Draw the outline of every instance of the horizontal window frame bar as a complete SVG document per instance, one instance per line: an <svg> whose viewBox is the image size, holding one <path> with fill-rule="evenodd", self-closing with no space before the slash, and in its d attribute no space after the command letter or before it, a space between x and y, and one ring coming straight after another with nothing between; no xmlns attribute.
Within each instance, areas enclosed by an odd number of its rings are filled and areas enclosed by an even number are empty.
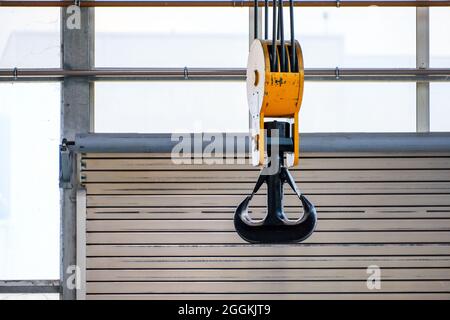
<svg viewBox="0 0 450 320"><path fill-rule="evenodd" d="M246 81L246 68L186 68L96 68L87 70L66 70L58 68L25 69L0 69L0 81L12 82L19 81L31 82L36 81L63 81L65 77L87 77L92 81L180 81L189 80L212 81ZM305 81L386 81L417 82L450 81L450 68L428 68L424 69L420 68L309 68L305 70Z"/></svg>
<svg viewBox="0 0 450 320"><path fill-rule="evenodd" d="M251 0L227 0L222 1L200 0L175 1L148 0L128 1L124 0L110 1L112 0L86 1L79 2L80 7L239 7L253 7L255 3ZM294 6L299 7L368 7L372 6L383 7L443 7L450 6L450 1L446 0L376 0L294 0ZM73 5L75 1L49 1L39 0L35 1L25 0L0 0L0 7L67 7ZM264 6L264 1L260 1L259 6ZM286 6L289 2L284 0Z"/></svg>
<svg viewBox="0 0 450 320"><path fill-rule="evenodd" d="M60 293L60 280L0 280L0 294L7 294L40 293Z"/></svg>
<svg viewBox="0 0 450 320"><path fill-rule="evenodd" d="M429 133L300 133L301 140L300 149L302 153L330 152L355 153L378 153L386 152L390 153L415 152L421 153L434 152L450 152L450 132L433 132ZM153 134L93 133L76 135L74 144L69 146L70 150L74 152L86 153L90 152L99 153L171 153L175 145L179 143L177 138L183 136L183 140L187 135L194 139L199 137L200 133L174 134L175 139L173 141L171 133ZM245 152L248 153L250 149L250 135L243 133L215 133L223 136L223 146L230 147L235 151L236 145L235 137L245 140ZM211 137L203 141L203 150L210 143ZM198 152L191 149L192 153ZM207 133L213 136L214 133Z"/></svg>

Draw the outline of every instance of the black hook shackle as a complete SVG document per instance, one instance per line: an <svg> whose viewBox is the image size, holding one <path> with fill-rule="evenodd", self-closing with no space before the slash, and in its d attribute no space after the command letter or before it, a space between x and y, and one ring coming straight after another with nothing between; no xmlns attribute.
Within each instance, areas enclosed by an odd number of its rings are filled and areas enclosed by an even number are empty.
<svg viewBox="0 0 450 320"><path fill-rule="evenodd" d="M291 150L293 146L292 140L289 136L292 132L290 123L274 121L265 123L265 127L268 135L267 144L268 155L273 167L270 170L264 169L259 177L252 193L243 200L236 209L234 216L234 224L236 231L240 236L244 240L251 243L293 243L300 242L308 238L313 232L315 228L317 220L317 214L314 206L298 189L292 176L283 163L284 152ZM284 183L288 184L298 197L303 207L303 216L296 220L289 219L284 213L283 204L283 199L284 195L283 188ZM264 220L253 220L249 215L248 210L249 204L253 197L264 183L267 183L267 213ZM274 150L275 148L276 152L270 152Z"/></svg>

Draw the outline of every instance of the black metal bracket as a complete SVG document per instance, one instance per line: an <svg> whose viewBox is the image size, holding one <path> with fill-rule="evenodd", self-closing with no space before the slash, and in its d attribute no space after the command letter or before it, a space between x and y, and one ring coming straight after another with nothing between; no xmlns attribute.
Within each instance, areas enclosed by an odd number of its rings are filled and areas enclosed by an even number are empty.
<svg viewBox="0 0 450 320"><path fill-rule="evenodd" d="M74 145L74 142L63 139L61 144L59 147L59 187L65 189L69 189L73 187L72 179L73 175L73 153L69 146Z"/></svg>

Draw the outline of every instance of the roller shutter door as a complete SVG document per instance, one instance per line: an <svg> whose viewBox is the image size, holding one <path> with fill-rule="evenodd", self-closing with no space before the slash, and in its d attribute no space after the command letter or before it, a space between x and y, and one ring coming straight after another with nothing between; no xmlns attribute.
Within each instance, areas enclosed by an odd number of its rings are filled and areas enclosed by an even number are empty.
<svg viewBox="0 0 450 320"><path fill-rule="evenodd" d="M320 298L415 299L450 299L450 154L424 154L412 153L394 154L310 153L302 155L299 167L291 170L300 188L317 207L319 219L316 233L303 243L291 245L251 245L242 241L234 231L232 218L235 207L253 187L260 171L246 164L201 165L174 165L168 154L82 153L80 178L86 190L86 229L78 232L86 232L86 299L213 299L316 299ZM367 266L379 266L381 271L381 288L372 290L367 287ZM254 217L262 216L265 203L264 189L255 197L251 210ZM289 191L285 203L286 210L292 217L299 216L297 198Z"/></svg>

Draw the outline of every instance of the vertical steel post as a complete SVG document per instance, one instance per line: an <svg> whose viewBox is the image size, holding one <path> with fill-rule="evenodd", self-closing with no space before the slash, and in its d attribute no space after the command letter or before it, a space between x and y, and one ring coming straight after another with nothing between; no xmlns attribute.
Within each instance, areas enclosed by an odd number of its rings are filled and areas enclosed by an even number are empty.
<svg viewBox="0 0 450 320"><path fill-rule="evenodd" d="M429 68L430 62L430 48L429 15L429 7L416 7L416 67L422 69ZM430 132L430 82L416 82L416 132Z"/></svg>
<svg viewBox="0 0 450 320"><path fill-rule="evenodd" d="M94 8L80 8L80 17L79 29L73 22L77 13L67 8L61 8L61 61L63 69L88 69L94 67ZM94 88L87 78L75 77L77 78L66 77L61 85L61 139L74 140L76 133L85 133L93 131L93 108ZM76 290L73 286L75 282L73 273L76 269L76 199L77 183L76 164L74 159L71 188L61 190L61 264L60 268L61 290L61 298L65 300L76 300Z"/></svg>

